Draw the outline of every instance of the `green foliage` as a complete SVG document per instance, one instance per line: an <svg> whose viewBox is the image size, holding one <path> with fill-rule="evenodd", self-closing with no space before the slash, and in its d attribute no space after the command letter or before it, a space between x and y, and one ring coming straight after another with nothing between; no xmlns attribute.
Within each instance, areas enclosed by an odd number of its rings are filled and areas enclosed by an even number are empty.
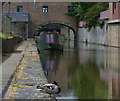
<svg viewBox="0 0 120 101"><path fill-rule="evenodd" d="M10 36L8 34L4 33L0 33L0 37L3 38L8 38Z"/></svg>
<svg viewBox="0 0 120 101"><path fill-rule="evenodd" d="M12 31L10 35L10 36L14 36L13 37L17 35Z"/></svg>
<svg viewBox="0 0 120 101"><path fill-rule="evenodd" d="M86 10L95 4L96 3L90 2L73 2L71 3L71 7L69 11L69 12L64 13L69 16L74 16L80 18L81 21L84 17L84 14L88 11Z"/></svg>
<svg viewBox="0 0 120 101"><path fill-rule="evenodd" d="M4 39L9 38L17 36L14 32L9 33L11 34L5 33L0 33L0 37L2 38L6 38Z"/></svg>
<svg viewBox="0 0 120 101"><path fill-rule="evenodd" d="M99 26L102 27L102 25L100 21L99 20L100 12L105 11L108 7L108 3L100 2L76 2L74 3L75 2L71 3L71 6L73 6L69 12L65 13L65 14L69 16L73 16L77 18L82 21L85 21L86 22L86 26L85 27L89 30L93 27Z"/></svg>
<svg viewBox="0 0 120 101"><path fill-rule="evenodd" d="M93 6L89 8L87 12L85 13L84 20L86 23L86 29L87 27L89 31L93 26L95 29L96 26L100 26L99 18L100 16L100 12L101 12L107 9L105 3L102 2L98 3L100 2L97 3Z"/></svg>
<svg viewBox="0 0 120 101"><path fill-rule="evenodd" d="M72 17L76 16L77 12L76 13L77 6L77 4L76 6L73 2L71 5L71 8L68 8L68 12L65 13L65 15L72 16L74 16Z"/></svg>

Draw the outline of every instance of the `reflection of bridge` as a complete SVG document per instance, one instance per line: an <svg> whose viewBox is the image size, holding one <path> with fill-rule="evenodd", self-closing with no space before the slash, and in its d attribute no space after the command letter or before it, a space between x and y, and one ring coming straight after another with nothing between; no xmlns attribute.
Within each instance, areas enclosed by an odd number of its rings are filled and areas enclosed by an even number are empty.
<svg viewBox="0 0 120 101"><path fill-rule="evenodd" d="M16 12L20 14L23 14L27 12L28 14L27 19L28 17L28 22L25 22L24 23L28 25L28 33L27 31L29 37L34 37L34 32L39 29L39 28L44 26L45 27L53 26L58 25L59 28L63 28L64 25L64 28L68 28L65 30L67 30L71 29L74 33L75 32L77 28L76 19L73 17L72 17L65 15L65 11L66 13L68 9L68 6L70 6L70 2L34 2L36 3L32 2L11 2L9 6L6 2L3 6L3 9L6 13L6 11L10 13L14 12L14 13ZM16 21L13 23L22 22L23 22L23 18L18 17L17 19L22 21ZM21 29L23 30L27 29L25 28ZM64 31L62 30L62 32L66 32ZM16 17L18 16L13 16ZM25 15L24 18L25 20Z"/></svg>

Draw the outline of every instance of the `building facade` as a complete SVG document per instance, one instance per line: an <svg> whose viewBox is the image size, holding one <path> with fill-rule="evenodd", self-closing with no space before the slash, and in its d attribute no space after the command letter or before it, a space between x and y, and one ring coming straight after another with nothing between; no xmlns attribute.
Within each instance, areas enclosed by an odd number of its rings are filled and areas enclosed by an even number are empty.
<svg viewBox="0 0 120 101"><path fill-rule="evenodd" d="M17 14L28 13L29 17L27 18L29 19L28 24L28 36L30 37L34 37L34 32L36 28L43 24L48 23L52 21L52 22L56 22L56 21L61 23L65 23L67 24L74 29L76 29L77 25L76 23L76 19L72 17L65 15L65 11L66 13L68 9L68 7L70 4L70 2L11 2L10 5L8 5L4 4L3 7L4 12L8 12ZM25 17L22 19L26 19ZM17 20L16 22L18 22Z"/></svg>
<svg viewBox="0 0 120 101"><path fill-rule="evenodd" d="M110 12L111 10L110 15L110 20L113 20L120 19L120 10L119 12L120 8L120 3L114 2L115 3L110 3L109 6Z"/></svg>
<svg viewBox="0 0 120 101"><path fill-rule="evenodd" d="M109 17L109 21L107 22L106 31L105 36L106 34L105 39L105 44L111 46L120 47L120 40L119 42L120 36L120 32L119 34L120 30L120 3L118 3L112 2L114 3L109 3L109 11L110 9Z"/></svg>
<svg viewBox="0 0 120 101"><path fill-rule="evenodd" d="M108 69L108 79L109 89L108 87L109 93L109 99L115 99L113 98L119 99L120 97L120 89L119 85L120 81L119 76L119 68L120 70L119 61L119 48L115 48L107 47L105 49L106 54L105 56L106 64L109 68ZM120 3L114 2L113 3L109 3L109 11L110 9L109 17L109 21L107 23L105 37L105 44L110 46L119 47L120 47Z"/></svg>

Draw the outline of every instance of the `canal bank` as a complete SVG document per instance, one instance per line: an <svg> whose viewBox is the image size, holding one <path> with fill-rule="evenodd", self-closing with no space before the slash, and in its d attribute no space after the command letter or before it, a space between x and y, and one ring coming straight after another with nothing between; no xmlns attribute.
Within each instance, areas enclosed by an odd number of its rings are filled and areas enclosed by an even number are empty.
<svg viewBox="0 0 120 101"><path fill-rule="evenodd" d="M35 42L31 40L27 40L29 41L24 41L18 49L4 62L3 61L2 68L2 87L3 99L48 99L49 97L49 95L44 93L42 93L36 90L36 87L37 85L47 83L47 80L45 76L40 63L39 56L37 52L37 50Z"/></svg>

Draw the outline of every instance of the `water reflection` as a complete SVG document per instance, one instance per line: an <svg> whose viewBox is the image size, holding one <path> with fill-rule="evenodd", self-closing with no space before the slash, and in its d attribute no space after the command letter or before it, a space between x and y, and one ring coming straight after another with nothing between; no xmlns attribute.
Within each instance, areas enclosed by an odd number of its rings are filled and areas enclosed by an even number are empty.
<svg viewBox="0 0 120 101"><path fill-rule="evenodd" d="M75 96L76 96L80 99L107 99L108 97L108 92L107 88L108 89L106 84L105 83L100 77L100 72L98 67L96 63L91 61L92 60L87 60L85 64L78 64L76 67L75 64L71 65L71 67L69 69L69 73L72 77L71 84L71 86L74 92Z"/></svg>
<svg viewBox="0 0 120 101"><path fill-rule="evenodd" d="M42 51L40 54L41 65L42 65L45 75L49 75L50 72L52 72L52 74L56 75L56 71L59 63L60 55L62 54L58 54L57 50L56 52L54 51L55 52L49 51Z"/></svg>
<svg viewBox="0 0 120 101"><path fill-rule="evenodd" d="M97 46L88 44L86 47L86 45L82 43L77 46L79 46L78 48L74 48L74 44L71 42L65 44L65 49L63 53L57 52L42 52L40 53L40 57L41 63L47 78L49 82L56 81L57 81L60 86L62 90L61 94L58 97L62 99L77 99L75 98L82 99L116 99L120 98L120 89L119 84L120 86L119 71L119 57L118 59L119 53L117 48L110 48L101 46Z"/></svg>

